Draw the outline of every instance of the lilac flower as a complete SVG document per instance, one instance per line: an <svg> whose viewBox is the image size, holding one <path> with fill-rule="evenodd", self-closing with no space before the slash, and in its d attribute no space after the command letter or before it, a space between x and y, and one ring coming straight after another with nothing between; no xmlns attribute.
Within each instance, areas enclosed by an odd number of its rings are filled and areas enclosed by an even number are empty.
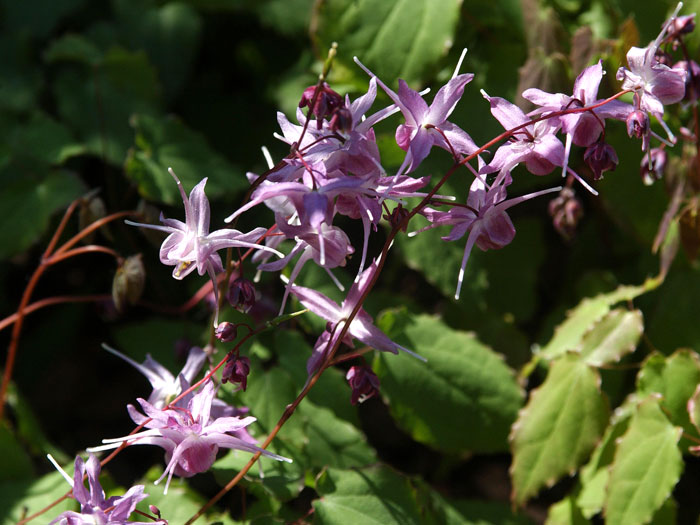
<svg viewBox="0 0 700 525"><path fill-rule="evenodd" d="M396 129L396 140L399 146L408 152L404 161L396 175L412 172L425 159L434 145L458 154L470 154L479 149L468 134L456 125L446 120L462 96L466 85L473 79L474 74L457 74L467 49L465 49L450 81L439 90L430 106L425 102L420 94L409 87L404 80L399 79L399 92L395 93L379 80L377 82L402 112L406 121ZM355 61L371 78L376 76L355 57Z"/></svg>
<svg viewBox="0 0 700 525"><path fill-rule="evenodd" d="M170 234L164 241L160 250L160 259L163 264L174 266L173 277L180 280L190 273L196 268L199 274L208 273L214 284L214 292L217 297L216 274L223 271L223 265L217 252L222 249L236 247L257 249L271 252L283 257L280 253L271 248L256 243L266 232L266 228L257 228L246 234L233 229L221 229L210 233L210 206L203 189L208 178L204 178L193 190L188 198L180 181L170 167L170 173L177 183L185 209L185 223L175 219L165 219L161 213L161 221L165 226L136 223L126 220L128 224L166 232Z"/></svg>
<svg viewBox="0 0 700 525"><path fill-rule="evenodd" d="M160 410L143 399L137 399L145 416L131 406L130 414L135 423L144 425L147 430L124 437L102 440L105 445L91 450L104 450L117 447L124 443L131 445L154 445L162 447L165 451L166 467L162 475L155 483L159 483L167 476L164 493L166 493L173 475L188 477L208 470L213 463L220 448L228 448L242 450L253 453L260 452L266 456L277 460L291 462L291 460L269 452L236 435L257 419L252 417L219 416L213 411L216 389L212 381L208 381L197 394L188 396L174 407ZM186 407L181 404L186 400Z"/></svg>
<svg viewBox="0 0 700 525"><path fill-rule="evenodd" d="M143 493L144 485L138 485L131 488L122 496L113 496L107 499L99 481L99 476L101 469L99 460L91 454L86 464L80 456L76 456L73 480L54 462L55 465L73 488L73 496L80 504L81 512L65 511L48 525L145 525L164 524L166 521L157 521L139 522L127 521L137 504L148 496ZM85 487L83 479L86 473L88 478L89 492ZM49 458L53 463L53 458Z"/></svg>
<svg viewBox="0 0 700 525"><path fill-rule="evenodd" d="M340 333L340 323L345 322L366 291L378 266L376 259L359 277L349 290L346 298L340 306L323 294L314 290L296 285L291 287L291 292L298 298L302 305L317 315L329 322L336 334ZM350 324L344 342L351 344L351 338L357 339L366 345L379 350L397 354L399 349L423 361L426 360L417 354L394 342L374 325L371 316L361 307ZM316 344L312 356L307 364L307 371L311 374L320 366L326 350L329 346L330 336L330 331L326 331L318 340L325 339L325 344Z"/></svg>
<svg viewBox="0 0 700 525"><path fill-rule="evenodd" d="M148 398L148 402L157 408L162 408L172 399L179 395L182 391L179 376L183 377L188 383L192 382L201 369L206 359L206 354L200 347L191 347L185 365L176 378L170 371L152 358L150 354L146 354L146 359L141 365L129 357L103 343L104 349L130 364L144 375L152 385L153 390Z"/></svg>
<svg viewBox="0 0 700 525"><path fill-rule="evenodd" d="M655 116L667 133L671 142L675 141L672 133L663 121L664 105L675 103L683 99L685 92L686 71L682 68L671 68L657 60L657 52L669 29L673 27L673 23L682 4L679 3L673 15L665 24L657 38L645 48L631 47L627 54L628 69L624 67L619 68L616 77L622 84L622 89L635 91L635 102L638 108Z"/></svg>
<svg viewBox="0 0 700 525"><path fill-rule="evenodd" d="M466 206L455 206L446 212L425 208L422 213L432 224L408 235L413 236L423 231L442 225L453 225L452 231L442 240L453 241L460 239L469 231L459 274L455 300L459 299L464 276L465 267L474 244L483 250L502 248L511 242L515 234L515 229L505 210L521 202L550 192L559 191L561 187L552 188L532 193L512 199L506 200L506 189L504 184L498 184L498 180L489 189L481 177L477 177L471 185L468 196Z"/></svg>

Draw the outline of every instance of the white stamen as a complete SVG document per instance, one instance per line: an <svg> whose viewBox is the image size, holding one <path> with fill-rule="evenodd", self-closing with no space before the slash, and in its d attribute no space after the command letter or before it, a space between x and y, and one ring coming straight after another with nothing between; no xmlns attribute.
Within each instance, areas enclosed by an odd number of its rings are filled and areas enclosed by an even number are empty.
<svg viewBox="0 0 700 525"><path fill-rule="evenodd" d="M280 274L280 279L285 285L289 283L289 279L285 276L286 275Z"/></svg>
<svg viewBox="0 0 700 525"><path fill-rule="evenodd" d="M464 268L460 268L458 276L458 282L456 291L454 296L455 300L459 300L460 294L461 289L463 281L465 270L464 272Z"/></svg>
<svg viewBox="0 0 700 525"><path fill-rule="evenodd" d="M453 74L451 78L453 79L458 75L463 61L467 52L467 48L464 48L461 54Z"/></svg>
<svg viewBox="0 0 700 525"><path fill-rule="evenodd" d="M272 169L274 167L274 163L270 153L267 147L262 145L261 149L264 157L268 166L268 169Z"/></svg>
<svg viewBox="0 0 700 525"><path fill-rule="evenodd" d="M325 269L326 271L331 278L334 283L341 292L345 292L345 288L342 284L337 278L331 271L330 269L326 268Z"/></svg>
<svg viewBox="0 0 700 525"><path fill-rule="evenodd" d="M61 467L56 461L51 454L47 454L48 459L56 469L73 488L73 480Z"/></svg>

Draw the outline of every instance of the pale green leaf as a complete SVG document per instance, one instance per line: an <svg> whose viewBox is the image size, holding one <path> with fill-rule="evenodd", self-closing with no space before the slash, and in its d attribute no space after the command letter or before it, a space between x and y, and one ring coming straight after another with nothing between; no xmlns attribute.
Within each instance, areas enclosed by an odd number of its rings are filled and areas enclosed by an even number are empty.
<svg viewBox="0 0 700 525"><path fill-rule="evenodd" d="M636 347L643 332L643 317L641 311L637 310L630 311L619 308L609 312L586 333L582 339L580 347L580 352L584 360L589 364L597 367L607 364L618 362L622 356L633 351Z"/></svg>
<svg viewBox="0 0 700 525"><path fill-rule="evenodd" d="M589 522L583 515L577 504L575 494L568 496L551 506L548 513L545 525L587 525Z"/></svg>
<svg viewBox="0 0 700 525"><path fill-rule="evenodd" d="M522 402L522 392L511 371L500 356L478 341L472 334L452 330L437 319L426 316L413 317L404 314L391 317L395 326L384 327L397 342L426 358L426 363L405 354L395 355L378 352L374 367L381 381L381 393L388 400L391 413L398 425L411 434L414 439L438 449L452 452L471 451L492 452L505 450L507 446L507 434Z"/></svg>
<svg viewBox="0 0 700 525"><path fill-rule="evenodd" d="M641 403L631 421L628 430L620 440L611 469L604 512L608 523L636 525L650 521L655 513L669 497L681 474L683 467L682 454L678 447L682 429L672 425L662 410L657 398L651 397Z"/></svg>
<svg viewBox="0 0 700 525"><path fill-rule="evenodd" d="M586 298L567 314L567 319L557 327L551 340L536 354L536 358L551 360L568 351L573 351L579 348L585 335L607 314L614 305L623 301L629 301L648 291L653 290L660 282L656 280L647 280L642 286L621 286L612 292L591 298Z"/></svg>
<svg viewBox="0 0 700 525"><path fill-rule="evenodd" d="M11 481L0 483L0 522L4 525L16 524L19 520L43 509L48 505L65 495L71 488L59 472L55 471L35 481ZM63 511L70 510L76 510L78 506L74 499L66 499L55 506L40 518L40 523L47 523Z"/></svg>
<svg viewBox="0 0 700 525"><path fill-rule="evenodd" d="M529 402L519 415L511 436L511 442L514 457L511 471L515 501L521 503L537 493L541 488L552 484L562 476L576 470L589 455L607 425L609 414L608 404L599 387L600 380L597 371L583 362L575 355L566 355L554 361L545 382L531 394Z"/></svg>

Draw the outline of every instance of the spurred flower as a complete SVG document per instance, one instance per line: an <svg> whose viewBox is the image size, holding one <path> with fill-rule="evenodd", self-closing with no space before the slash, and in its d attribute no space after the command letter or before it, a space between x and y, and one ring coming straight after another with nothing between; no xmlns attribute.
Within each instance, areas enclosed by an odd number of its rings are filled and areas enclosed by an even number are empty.
<svg viewBox="0 0 700 525"><path fill-rule="evenodd" d="M80 456L76 456L73 480L55 463L54 464L71 485L73 489L73 496L80 504L81 512L65 511L48 525L154 525L165 523L164 521L153 522L155 521L141 522L127 521L137 504L148 496L143 493L144 485L138 485L131 488L122 496L113 496L107 499L99 481L99 476L101 469L99 460L91 454L86 464ZM87 473L89 492L84 486L83 478Z"/></svg>
<svg viewBox="0 0 700 525"><path fill-rule="evenodd" d="M170 167L170 173L177 183L185 209L185 222L174 219L160 218L164 226L137 223L125 221L129 224L170 233L161 246L160 259L163 264L174 266L173 277L180 280L196 269L200 275L208 273L214 284L214 294L217 295L216 274L224 270L218 250L235 247L250 248L272 252L281 257L283 255L271 248L257 244L266 232L266 228L257 228L246 234L234 229L221 229L210 233L210 206L204 191L207 177L196 185L188 198L180 181Z"/></svg>
<svg viewBox="0 0 700 525"><path fill-rule="evenodd" d="M363 366L354 366L349 369L346 375L346 378L352 390L351 399L351 404L355 405L379 394L380 382L377 376L367 365Z"/></svg>
<svg viewBox="0 0 700 525"><path fill-rule="evenodd" d="M129 411L135 423L144 425L147 430L119 438L102 440L105 445L91 450L102 450L119 447L123 442L132 445L154 445L162 447L165 451L166 467L162 475L155 483L159 483L167 476L164 493L166 493L173 475L188 477L208 470L213 463L220 448L228 448L246 451L253 453L260 452L266 456L277 460L291 462L291 460L269 452L236 435L257 418L249 417L215 416L213 403L216 393L216 388L212 381L208 381L197 393L186 397L187 405L180 403L173 407L165 409L158 409L143 399L137 399L145 416L134 409Z"/></svg>

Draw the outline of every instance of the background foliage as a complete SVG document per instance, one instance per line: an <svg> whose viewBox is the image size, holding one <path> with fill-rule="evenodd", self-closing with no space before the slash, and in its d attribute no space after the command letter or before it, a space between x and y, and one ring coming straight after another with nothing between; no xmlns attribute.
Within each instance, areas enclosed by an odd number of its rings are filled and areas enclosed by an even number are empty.
<svg viewBox="0 0 700 525"><path fill-rule="evenodd" d="M440 242L435 234L400 239L367 306L390 336L428 358L428 364L384 354L369 359L382 382L382 397L352 408L341 369L328 370L271 447L273 451L295 459L291 465L262 460L264 479L256 470L211 513L209 521L270 523L304 519L319 523L581 523L604 514L611 524L697 520L698 462L687 454L688 436L699 434L685 407L700 379L700 326L693 313L700 286L698 266L681 250L664 282L645 281L660 271L650 247L669 198L663 182L643 187L637 172L642 153L620 124L607 132L622 161L598 186L601 196L581 195L586 213L572 242L561 239L550 225L546 200L530 202L511 214L519 235L505 250L472 253L461 301L452 300L463 244ZM391 87L400 76L413 87L444 83L463 47L469 48L464 69L477 75L451 118L481 144L501 131L478 90L513 99L526 87L567 92L581 68L602 56L607 72L601 94L615 93L614 74L630 46L654 39L671 3L591 0L507 1L355 0L1 1L0 64L0 203L5 225L0 231L0 311L13 314L27 281L68 203L96 188L108 212L133 209L179 217L178 195L166 168L172 167L189 190L205 175L215 222L236 209L248 185L245 174L266 169L259 147L267 144L276 160L288 152L273 137L278 109L292 116L303 89L314 82L330 43L337 40L340 49L329 82L340 93L366 89L367 77L351 61L356 54ZM174 371L181 368L186 344L204 344L209 311L201 306L184 316L175 312L204 282L194 277L173 286L169 270L158 263L156 246L134 229L115 222L97 234L124 255L143 252L148 278L142 302L120 315L107 300L96 304L61 305L36 312L26 320L10 397L11 417L0 423L0 522L11 523L66 493L66 485L43 458L50 451L65 464L81 449L132 430L123 406L148 392L136 371L99 348L104 341L141 361L147 352ZM269 431L304 383L310 346L323 325L307 314L283 330L265 333L247 348L253 364L249 389L228 399L251 408L259 438ZM166 499L149 483L147 490L171 524L183 522L248 460L243 453L222 455L213 472L174 487ZM34 296L109 294L115 263L98 254L72 259L50 270ZM109 465L106 485L115 489L160 476L161 452L129 449ZM259 287L267 299L250 314L259 320L273 316L281 286L271 275ZM380 129L378 140L387 166L401 164L392 122ZM450 165L448 155L435 155L423 165L423 174L439 175ZM307 267L299 281L334 296L318 273ZM552 184L516 176L516 193ZM457 177L447 185L463 201L469 182ZM255 224L254 213L240 221L243 229ZM586 172L579 156L572 156L577 171ZM7 328L0 335L4 347L10 338ZM381 231L369 249L381 247ZM510 496L520 509L510 511ZM344 280L355 274L351 263Z"/></svg>

